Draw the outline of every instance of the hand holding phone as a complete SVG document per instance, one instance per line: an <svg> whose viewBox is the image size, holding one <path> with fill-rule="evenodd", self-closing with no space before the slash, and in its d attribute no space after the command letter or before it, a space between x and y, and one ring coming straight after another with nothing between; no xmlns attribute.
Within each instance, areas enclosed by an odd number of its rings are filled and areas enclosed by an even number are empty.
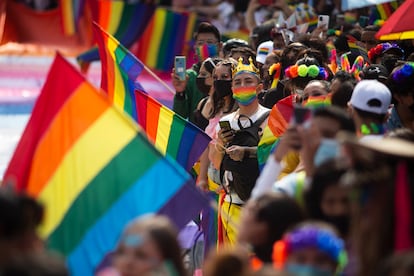
<svg viewBox="0 0 414 276"><path fill-rule="evenodd" d="M186 80L186 57L184 56L176 56L175 59L174 67L175 69L175 74L178 76L179 80L184 81Z"/></svg>
<svg viewBox="0 0 414 276"><path fill-rule="evenodd" d="M318 21L317 26L318 28L323 26L324 28L328 29L329 25L329 16L327 15L319 15L318 17Z"/></svg>
<svg viewBox="0 0 414 276"><path fill-rule="evenodd" d="M231 125L229 121L219 121L220 128L224 131L232 130L231 129Z"/></svg>

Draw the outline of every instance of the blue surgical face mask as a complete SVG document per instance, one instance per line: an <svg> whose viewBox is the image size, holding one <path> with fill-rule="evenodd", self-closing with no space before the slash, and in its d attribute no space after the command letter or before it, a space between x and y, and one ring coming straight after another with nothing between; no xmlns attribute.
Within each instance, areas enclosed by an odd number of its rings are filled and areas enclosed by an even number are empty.
<svg viewBox="0 0 414 276"><path fill-rule="evenodd" d="M334 158L338 156L340 151L339 150L339 143L334 139L328 139L326 138L321 140L320 144L314 158L314 163L315 167L317 167L322 164L326 160Z"/></svg>
<svg viewBox="0 0 414 276"><path fill-rule="evenodd" d="M319 268L313 266L296 264L289 264L285 266L285 271L293 275L298 276L330 276L334 274L329 271Z"/></svg>

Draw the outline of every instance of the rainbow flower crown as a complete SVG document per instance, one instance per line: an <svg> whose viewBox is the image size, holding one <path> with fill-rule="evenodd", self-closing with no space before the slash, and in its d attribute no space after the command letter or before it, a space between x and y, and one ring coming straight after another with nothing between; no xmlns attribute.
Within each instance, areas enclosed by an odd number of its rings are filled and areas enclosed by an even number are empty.
<svg viewBox="0 0 414 276"><path fill-rule="evenodd" d="M233 77L239 74L244 73L250 73L256 75L258 78L259 76L259 69L254 66L252 57L249 57L249 64L243 64L243 59L241 56L238 60L238 63L236 67L232 70Z"/></svg>
<svg viewBox="0 0 414 276"><path fill-rule="evenodd" d="M325 68L317 66L318 65L312 65L308 66L304 64L300 65L296 65L290 66L289 67L285 69L285 74L288 78L293 79L299 77L305 77L318 78L318 77L324 80L328 79L328 73Z"/></svg>
<svg viewBox="0 0 414 276"><path fill-rule="evenodd" d="M380 56L386 51L392 48L399 49L402 53L403 51L397 44L393 43L385 42L386 43L381 43L372 48L368 51L368 58L372 61L370 62L374 62L375 58Z"/></svg>
<svg viewBox="0 0 414 276"><path fill-rule="evenodd" d="M413 77L414 71L414 62L407 62L400 68L395 71L392 76L393 80L398 84L401 84L405 82L408 78Z"/></svg>
<svg viewBox="0 0 414 276"><path fill-rule="evenodd" d="M294 251L310 247L315 247L322 251L332 258L336 262L338 263L338 271L342 271L347 262L347 255L345 249L343 240L333 235L331 231L312 226L308 226L293 231L285 235L283 239L274 244L273 255L273 261L276 267L282 268L286 261L288 255Z"/></svg>

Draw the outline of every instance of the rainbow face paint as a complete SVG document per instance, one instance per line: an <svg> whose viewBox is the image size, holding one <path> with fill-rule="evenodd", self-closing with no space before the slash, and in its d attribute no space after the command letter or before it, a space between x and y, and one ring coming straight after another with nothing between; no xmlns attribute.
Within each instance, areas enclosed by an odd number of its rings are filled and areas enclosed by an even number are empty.
<svg viewBox="0 0 414 276"><path fill-rule="evenodd" d="M256 91L256 86L248 86L250 87L245 87L233 88L233 98L241 105L242 105L246 106L250 104L257 98Z"/></svg>
<svg viewBox="0 0 414 276"><path fill-rule="evenodd" d="M218 56L218 48L216 44L208 44L206 43L201 46L196 47L196 54L199 60L199 61L203 61L210 57L214 57Z"/></svg>

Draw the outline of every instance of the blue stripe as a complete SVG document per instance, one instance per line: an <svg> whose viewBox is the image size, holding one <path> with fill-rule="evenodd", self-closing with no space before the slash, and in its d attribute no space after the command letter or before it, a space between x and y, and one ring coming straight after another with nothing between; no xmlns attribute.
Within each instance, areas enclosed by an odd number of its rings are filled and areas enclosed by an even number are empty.
<svg viewBox="0 0 414 276"><path fill-rule="evenodd" d="M144 214L158 212L180 189L190 178L184 171L175 166L171 166L170 160L165 159L161 159L122 196L96 223L85 235L81 242L68 257L68 264L70 271L70 275L93 275L95 267L99 264L107 253L115 248L117 242L124 228L128 222L137 217ZM188 202L183 200L182 204L188 204Z"/></svg>

